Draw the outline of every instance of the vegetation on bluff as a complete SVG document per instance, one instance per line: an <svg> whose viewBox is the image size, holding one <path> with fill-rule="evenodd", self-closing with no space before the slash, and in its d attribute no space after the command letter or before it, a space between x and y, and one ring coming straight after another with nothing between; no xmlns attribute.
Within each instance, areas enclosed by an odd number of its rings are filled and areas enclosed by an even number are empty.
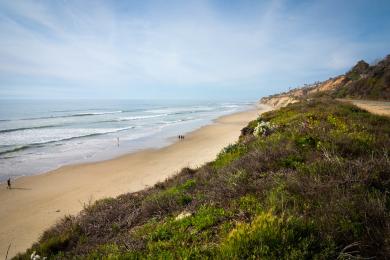
<svg viewBox="0 0 390 260"><path fill-rule="evenodd" d="M144 191L120 196L115 199L101 200L87 207L77 217L68 217L44 233L39 242L15 259L28 259L32 252L55 259L72 258L107 259L155 259L190 258L243 259L247 258L266 259L349 259L356 257L375 257L382 259L390 256L390 119L370 114L352 105L329 100L316 99L293 104L281 109L264 114L244 128L239 141L223 150L215 160L197 169L183 169L179 174Z"/></svg>
<svg viewBox="0 0 390 260"><path fill-rule="evenodd" d="M343 75L338 76L322 82L318 81L312 84L307 84L303 87L295 88L287 92L276 94L262 98L262 102L276 107L284 106L288 103L296 102L310 98L332 98L376 100L390 101L390 54L388 56L374 64L370 65L363 60L358 62L353 68Z"/></svg>
<svg viewBox="0 0 390 260"><path fill-rule="evenodd" d="M386 58L378 62L377 64L370 66L363 61L358 62L350 71L346 73L344 82L337 89L331 93L332 97L341 98L369 99L374 100L390 100L390 54Z"/></svg>

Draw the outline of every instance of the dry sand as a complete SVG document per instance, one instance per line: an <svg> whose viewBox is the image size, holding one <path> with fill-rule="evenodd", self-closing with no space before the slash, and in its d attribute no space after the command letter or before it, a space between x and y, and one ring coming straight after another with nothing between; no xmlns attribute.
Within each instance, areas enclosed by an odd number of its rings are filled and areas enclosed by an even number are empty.
<svg viewBox="0 0 390 260"><path fill-rule="evenodd" d="M380 115L389 116L390 116L390 102L388 101L381 101L361 100L343 99L339 99L340 101L349 102L361 108L366 110L371 113Z"/></svg>
<svg viewBox="0 0 390 260"><path fill-rule="evenodd" d="M259 113L270 109L263 107L258 109L237 113L219 118L212 124L201 128L187 135L184 140L178 141L171 145L160 149L150 149L130 154L106 161L61 167L48 173L39 175L19 178L13 184L13 189L8 191L3 183L0 188L0 259L4 259L9 244L11 244L9 256L14 256L17 252L21 252L28 248L33 242L37 241L42 232L65 215L78 213L82 208L84 204L106 197L114 197L123 193L137 191L161 181L174 174L184 167L196 167L214 159L223 147L237 140L241 130L251 120L255 119Z"/></svg>

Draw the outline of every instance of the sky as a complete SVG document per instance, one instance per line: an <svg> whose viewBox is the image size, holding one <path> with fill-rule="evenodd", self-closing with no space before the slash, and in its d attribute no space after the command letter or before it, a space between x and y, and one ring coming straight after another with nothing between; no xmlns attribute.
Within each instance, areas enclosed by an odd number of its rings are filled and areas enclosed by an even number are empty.
<svg viewBox="0 0 390 260"><path fill-rule="evenodd" d="M117 1L81 1L54 0L46 1L0 0L0 99L47 99L76 98L100 99L104 98L149 99L211 99L252 100L344 73L362 58L371 63L390 54L390 0L335 0L307 1L303 0L237 1L171 1L167 0L155 1L141 0Z"/></svg>

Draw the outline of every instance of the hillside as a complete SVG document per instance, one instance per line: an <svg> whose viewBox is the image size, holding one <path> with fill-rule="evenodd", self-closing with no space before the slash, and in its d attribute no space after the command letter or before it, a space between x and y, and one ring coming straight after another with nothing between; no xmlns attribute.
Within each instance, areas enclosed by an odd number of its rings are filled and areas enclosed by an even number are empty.
<svg viewBox="0 0 390 260"><path fill-rule="evenodd" d="M18 255L14 259L29 259L32 252L54 259L84 258L91 259L183 259L188 258L247 259L353 259L357 257L375 257L380 260L390 257L390 159L390 118L370 114L352 105L329 99L318 98L296 103L264 114L244 128L238 142L222 150L216 160L196 169L185 168L177 175L148 189L135 193L125 194L115 199L105 199L88 206L77 216L69 216L43 234L42 238L24 254Z"/></svg>
<svg viewBox="0 0 390 260"><path fill-rule="evenodd" d="M373 66L369 66L368 64L363 61L358 62L345 76L345 79L340 86L336 88L334 92L331 93L332 97L339 98L367 99L372 100L390 100L390 55L384 59Z"/></svg>
<svg viewBox="0 0 390 260"><path fill-rule="evenodd" d="M325 96L333 98L359 99L368 100L383 100L390 101L390 54L386 58L371 66L364 61L360 61L349 71L345 75L341 75L330 79L323 82L319 82L299 88L293 89L291 91L262 98L261 102L277 108L284 106L290 103L298 102L299 100L304 99Z"/></svg>

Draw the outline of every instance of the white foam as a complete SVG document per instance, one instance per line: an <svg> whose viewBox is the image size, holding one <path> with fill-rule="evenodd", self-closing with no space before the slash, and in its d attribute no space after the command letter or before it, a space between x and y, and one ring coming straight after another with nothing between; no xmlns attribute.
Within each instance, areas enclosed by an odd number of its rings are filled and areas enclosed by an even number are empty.
<svg viewBox="0 0 390 260"><path fill-rule="evenodd" d="M134 128L134 126L126 126L128 127L112 128L65 128L35 129L31 129L14 132L1 133L0 138L0 145L27 145L32 144L32 145L49 143L54 142L62 141L71 139L103 134L113 133L130 129Z"/></svg>

